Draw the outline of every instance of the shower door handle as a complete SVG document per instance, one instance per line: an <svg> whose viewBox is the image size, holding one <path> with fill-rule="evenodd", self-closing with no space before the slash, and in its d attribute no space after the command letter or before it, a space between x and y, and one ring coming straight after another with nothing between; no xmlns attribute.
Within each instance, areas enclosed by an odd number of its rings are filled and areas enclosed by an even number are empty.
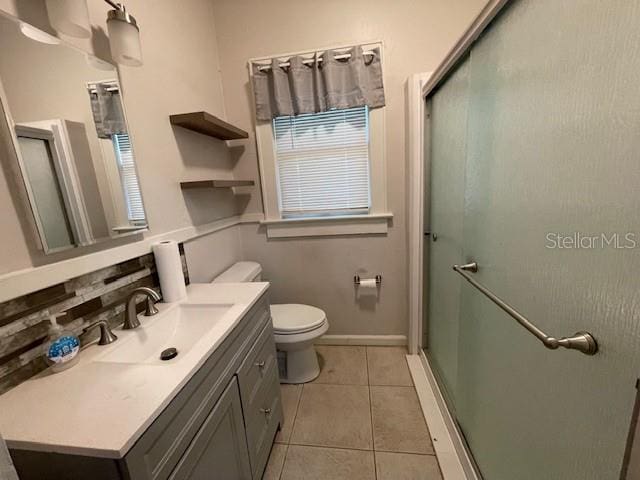
<svg viewBox="0 0 640 480"><path fill-rule="evenodd" d="M555 349L562 347L569 349L574 349L588 355L594 355L598 350L598 346L594 337L589 332L578 332L572 336L557 338L548 335L537 327L515 309L473 278L469 272L474 273L478 271L478 265L475 261L462 265L453 265L453 270L459 274L488 298L499 307L508 314L543 343L546 348Z"/></svg>
<svg viewBox="0 0 640 480"><path fill-rule="evenodd" d="M429 231L425 231L424 234L426 236L431 236L431 237L434 242L437 241L437 237L438 238L436 233L433 233Z"/></svg>

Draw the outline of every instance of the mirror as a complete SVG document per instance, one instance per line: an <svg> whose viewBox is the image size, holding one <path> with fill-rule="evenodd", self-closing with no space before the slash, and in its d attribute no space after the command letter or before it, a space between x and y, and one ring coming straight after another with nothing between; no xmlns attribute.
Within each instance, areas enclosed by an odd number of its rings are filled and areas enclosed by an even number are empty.
<svg viewBox="0 0 640 480"><path fill-rule="evenodd" d="M136 167L133 147L125 118L118 72L115 66L88 54L17 19L0 15L0 43L3 47L0 57L0 98L15 145L17 161L42 247L45 253L53 253L145 230L147 223Z"/></svg>

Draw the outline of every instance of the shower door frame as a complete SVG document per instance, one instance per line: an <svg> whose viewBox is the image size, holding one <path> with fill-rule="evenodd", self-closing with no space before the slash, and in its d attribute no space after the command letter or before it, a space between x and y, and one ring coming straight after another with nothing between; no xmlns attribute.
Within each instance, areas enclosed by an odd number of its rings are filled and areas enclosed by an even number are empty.
<svg viewBox="0 0 640 480"><path fill-rule="evenodd" d="M410 323L408 345L409 356L415 356L419 358L417 363L421 369L422 381L416 381L416 388L424 394L424 388L420 388L419 384L429 390L427 394L430 400L420 400L425 418L431 432L439 441L434 447L444 480L481 480L479 471L453 416L450 411L424 349L426 345L424 321L428 312L424 300L428 282L424 252L425 226L429 224L429 209L426 201L429 197L429 179L430 161L428 152L425 147L429 147L429 119L426 99L423 94L424 88L434 77L434 73L413 74L407 81L409 149L409 213L408 217L409 233L409 307Z"/></svg>
<svg viewBox="0 0 640 480"><path fill-rule="evenodd" d="M429 213L424 201L428 199L428 185L426 181L430 162L428 151L429 139L427 135L429 130L429 120L425 117L427 100L430 95L446 78L449 72L457 66L458 62L472 47L475 42L501 10L513 0L489 0L485 6L465 31L433 72L416 74L410 77L407 84L409 143L408 147L409 165L409 213L408 217L409 239L409 326L408 351L411 355L419 354L425 346L423 324L425 317L423 301L423 294L426 283L423 272L425 227L427 226L426 217Z"/></svg>

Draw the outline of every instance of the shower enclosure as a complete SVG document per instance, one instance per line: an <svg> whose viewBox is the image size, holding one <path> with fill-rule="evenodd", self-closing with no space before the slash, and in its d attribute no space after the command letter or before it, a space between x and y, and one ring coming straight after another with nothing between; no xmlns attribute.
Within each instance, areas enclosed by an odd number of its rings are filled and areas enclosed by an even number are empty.
<svg viewBox="0 0 640 480"><path fill-rule="evenodd" d="M426 202L428 235L425 239L424 351L481 476L487 480L612 480L622 478L640 371L640 1L514 0L508 3L444 78L426 94L426 157L429 179ZM550 349L484 293L488 292L511 306L541 331L556 338L589 331L599 344L595 356L564 348ZM477 262L478 270L454 270L452 266Z"/></svg>

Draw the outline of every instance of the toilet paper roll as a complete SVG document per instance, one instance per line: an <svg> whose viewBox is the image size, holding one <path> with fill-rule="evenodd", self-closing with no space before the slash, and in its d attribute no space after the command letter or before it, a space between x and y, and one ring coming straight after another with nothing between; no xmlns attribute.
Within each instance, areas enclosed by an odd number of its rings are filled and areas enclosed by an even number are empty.
<svg viewBox="0 0 640 480"><path fill-rule="evenodd" d="M152 250L154 255L159 278L162 295L165 302L174 302L186 298L186 288L180 255L178 245L175 241L164 241L153 245Z"/></svg>
<svg viewBox="0 0 640 480"><path fill-rule="evenodd" d="M359 284L357 294L358 298L365 296L378 296L378 286L374 277L370 279L361 279Z"/></svg>
<svg viewBox="0 0 640 480"><path fill-rule="evenodd" d="M362 289L370 289L377 290L377 285L375 277L370 279L361 279L360 282L359 287Z"/></svg>

